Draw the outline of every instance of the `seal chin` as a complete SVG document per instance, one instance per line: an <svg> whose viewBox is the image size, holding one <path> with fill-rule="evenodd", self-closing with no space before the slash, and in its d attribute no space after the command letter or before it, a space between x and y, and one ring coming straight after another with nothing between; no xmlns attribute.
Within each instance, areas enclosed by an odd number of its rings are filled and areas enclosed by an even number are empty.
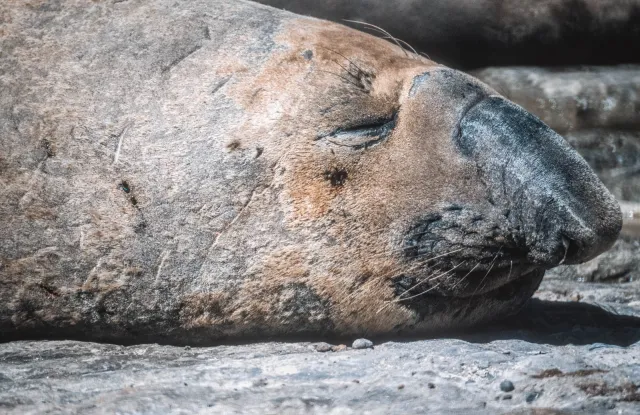
<svg viewBox="0 0 640 415"><path fill-rule="evenodd" d="M527 265L518 265L505 269L495 269L491 268L486 271L460 271L454 270L438 272L434 272L425 267L425 272L416 272L410 275L404 274L393 279L395 293L399 300L429 296L456 298L462 299L504 293L505 287L510 287L511 292L523 283L526 287L530 279L544 276L545 269L540 267Z"/></svg>
<svg viewBox="0 0 640 415"><path fill-rule="evenodd" d="M412 281L414 286L442 296L467 297L487 293L534 271L546 269L543 265L533 263L529 260L527 247L523 236L510 224L508 212L504 213L496 209L483 211L467 206L452 205L437 213L433 213L418 221L407 233L404 242L404 257L410 265L408 277L404 281L407 286Z"/></svg>
<svg viewBox="0 0 640 415"><path fill-rule="evenodd" d="M505 318L517 313L522 308L537 289L546 271L540 268L535 268L504 283L482 293L477 292L472 294L464 293L449 294L435 291L419 294L413 294L400 302L406 307L414 312L416 316L416 322L409 328L412 332L416 330L425 332L466 328L489 322L498 318ZM396 280L396 294L405 288L400 286L401 282Z"/></svg>

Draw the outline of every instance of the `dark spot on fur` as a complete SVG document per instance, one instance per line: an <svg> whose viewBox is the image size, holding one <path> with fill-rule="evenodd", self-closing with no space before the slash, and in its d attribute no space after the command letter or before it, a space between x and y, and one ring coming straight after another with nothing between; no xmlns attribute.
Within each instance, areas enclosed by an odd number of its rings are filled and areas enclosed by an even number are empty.
<svg viewBox="0 0 640 415"><path fill-rule="evenodd" d="M45 139L42 141L42 145L46 152L47 157L54 157L56 153L53 145L51 141L47 139Z"/></svg>
<svg viewBox="0 0 640 415"><path fill-rule="evenodd" d="M330 318L330 304L328 300L319 296L312 288L305 284L301 283L292 283L283 286L279 294L278 314L286 316L283 320L292 332L324 333L329 332L333 329L333 323Z"/></svg>
<svg viewBox="0 0 640 415"><path fill-rule="evenodd" d="M303 52L303 57L307 60L311 60L313 57L313 52L311 50L307 50Z"/></svg>
<svg viewBox="0 0 640 415"><path fill-rule="evenodd" d="M226 147L229 151L233 151L238 149L239 148L240 148L241 143L237 140L233 140L226 145Z"/></svg>
<svg viewBox="0 0 640 415"><path fill-rule="evenodd" d="M123 180L119 185L118 188L122 190L126 193L130 193L131 192L131 188L128 183L128 182Z"/></svg>
<svg viewBox="0 0 640 415"><path fill-rule="evenodd" d="M145 231L147 227L147 224L143 217L139 222L134 225L134 232L139 233L141 233Z"/></svg>
<svg viewBox="0 0 640 415"><path fill-rule="evenodd" d="M53 297L59 297L60 295L56 288L40 283L36 285L43 290L48 294Z"/></svg>
<svg viewBox="0 0 640 415"><path fill-rule="evenodd" d="M332 170L324 172L324 179L330 181L331 185L335 187L339 186L343 186L346 181L348 177L348 173L346 169L342 168L338 169L337 167Z"/></svg>
<svg viewBox="0 0 640 415"><path fill-rule="evenodd" d="M138 202L135 196L131 196L130 198L130 202L131 202L133 206L137 206Z"/></svg>
<svg viewBox="0 0 640 415"><path fill-rule="evenodd" d="M256 150L256 154L255 158L259 158L263 153L264 152L264 148L260 147L257 147Z"/></svg>

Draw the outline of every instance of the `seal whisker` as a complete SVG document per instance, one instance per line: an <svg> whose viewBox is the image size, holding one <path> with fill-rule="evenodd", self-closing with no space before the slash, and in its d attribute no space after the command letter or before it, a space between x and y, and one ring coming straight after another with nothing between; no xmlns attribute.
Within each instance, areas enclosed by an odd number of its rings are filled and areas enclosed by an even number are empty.
<svg viewBox="0 0 640 415"><path fill-rule="evenodd" d="M407 53L405 48L398 42L398 40L387 31L377 26L370 23L360 21L352 20L345 19L344 21L363 25L368 26L377 30L381 33L389 37L398 47L402 49L405 54L406 57L409 57L408 53Z"/></svg>
<svg viewBox="0 0 640 415"><path fill-rule="evenodd" d="M477 292L481 287L483 283L491 271L495 262L502 249L502 245L499 250L496 254L493 259L487 272L478 285L473 293L470 298L473 298Z"/></svg>
<svg viewBox="0 0 640 415"><path fill-rule="evenodd" d="M439 274L435 276L430 276L425 278L417 284L412 287L407 291L414 289L425 282L429 282L437 279L449 274L465 262L463 261L458 264L449 270L445 272ZM408 297L391 300L388 302L390 303L402 301L417 297L429 291L435 287L432 287L427 290L415 295ZM438 285L439 285L445 281L441 281ZM405 293L401 294L402 295Z"/></svg>
<svg viewBox="0 0 640 415"><path fill-rule="evenodd" d="M342 300L347 301L360 292L366 286L374 281L378 281L381 279L386 279L393 275L399 275L419 269L427 263L432 260L438 257L422 260L418 263L407 269L402 270L401 266L394 267L391 271L379 276L379 278L371 279L355 289ZM425 271L429 271L431 269L435 267L435 265L426 268ZM397 273L401 270L400 274ZM404 293L400 294L404 296Z"/></svg>
<svg viewBox="0 0 640 415"><path fill-rule="evenodd" d="M404 269L400 266L395 267L391 271L384 274L375 279L371 279L358 287L354 289L354 291L348 294L342 301L348 301L363 290L366 286L374 281L378 281L381 279L388 279L390 276L395 275L401 274L414 271L423 267L423 266L431 261L439 258L459 251L460 249L452 251L430 258L422 258L415 264L413 264L409 269ZM424 270L425 272L430 270L436 266L434 265L428 267ZM400 294L400 297L415 287L415 286L410 289ZM425 279L418 284L420 284L429 279ZM376 258L374 256L370 258Z"/></svg>
<svg viewBox="0 0 640 415"><path fill-rule="evenodd" d="M328 71L318 69L317 71L322 72L328 73L338 77L342 79L346 82L355 87L356 87L357 90L361 92L366 92L360 88L361 87L347 78L335 73Z"/></svg>
<svg viewBox="0 0 640 415"><path fill-rule="evenodd" d="M397 38L392 38L395 40L405 45L416 55L418 55L418 52L407 42L401 39ZM384 36L381 38L386 39L392 39L388 36Z"/></svg>
<svg viewBox="0 0 640 415"><path fill-rule="evenodd" d="M466 279L480 264L480 261L478 261L474 267L463 277L451 288L452 290L454 289Z"/></svg>
<svg viewBox="0 0 640 415"><path fill-rule="evenodd" d="M403 301L412 299L423 295L435 289L441 285L445 281L442 281L437 284L417 294L413 295L409 297L402 298L398 298L394 300L387 301L376 313L377 314L384 310L385 308L394 303L397 303ZM431 278L425 279L411 289L426 281L432 281L450 273L463 263L463 261L450 270Z"/></svg>
<svg viewBox="0 0 640 415"><path fill-rule="evenodd" d="M317 45L319 47L334 53L342 57L346 60L357 69L360 73L365 73L365 71L361 69L361 68L348 58L344 55L336 51L329 48L327 48L321 45ZM341 67L349 72L350 72L348 69L338 63Z"/></svg>

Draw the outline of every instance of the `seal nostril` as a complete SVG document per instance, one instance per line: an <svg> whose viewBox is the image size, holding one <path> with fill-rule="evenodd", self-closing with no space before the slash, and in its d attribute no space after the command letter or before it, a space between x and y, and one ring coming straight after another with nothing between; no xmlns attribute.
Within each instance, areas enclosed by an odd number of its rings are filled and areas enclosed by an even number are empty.
<svg viewBox="0 0 640 415"><path fill-rule="evenodd" d="M567 259L571 260L576 258L580 254L581 250L580 244L565 235L562 235L562 244L564 248L564 253L563 258L558 265L564 264Z"/></svg>

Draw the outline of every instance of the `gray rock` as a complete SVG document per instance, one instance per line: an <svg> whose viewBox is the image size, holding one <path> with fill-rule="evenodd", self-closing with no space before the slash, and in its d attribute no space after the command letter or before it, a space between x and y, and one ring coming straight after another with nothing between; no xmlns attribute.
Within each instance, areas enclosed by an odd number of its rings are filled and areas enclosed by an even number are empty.
<svg viewBox="0 0 640 415"><path fill-rule="evenodd" d="M151 414L230 413L254 414L273 413L293 414L356 413L387 414L424 413L471 413L476 414L523 413L527 410L560 410L570 413L600 413L613 407L625 414L637 413L638 403L629 382L640 379L640 308L638 283L618 284L576 284L569 281L553 280L543 282L535 301L512 320L460 338L382 342L366 353L316 353L310 343L261 343L188 349L154 344L127 346L66 341L24 341L0 344L0 412L8 414L46 413L53 414L98 414L121 413ZM505 378L511 381L523 393L496 394ZM571 290L579 290L584 300L576 303L567 300Z"/></svg>
<svg viewBox="0 0 640 415"><path fill-rule="evenodd" d="M358 339L357 339L353 342L352 347L354 349L362 349L373 348L373 342L367 339L362 338Z"/></svg>

